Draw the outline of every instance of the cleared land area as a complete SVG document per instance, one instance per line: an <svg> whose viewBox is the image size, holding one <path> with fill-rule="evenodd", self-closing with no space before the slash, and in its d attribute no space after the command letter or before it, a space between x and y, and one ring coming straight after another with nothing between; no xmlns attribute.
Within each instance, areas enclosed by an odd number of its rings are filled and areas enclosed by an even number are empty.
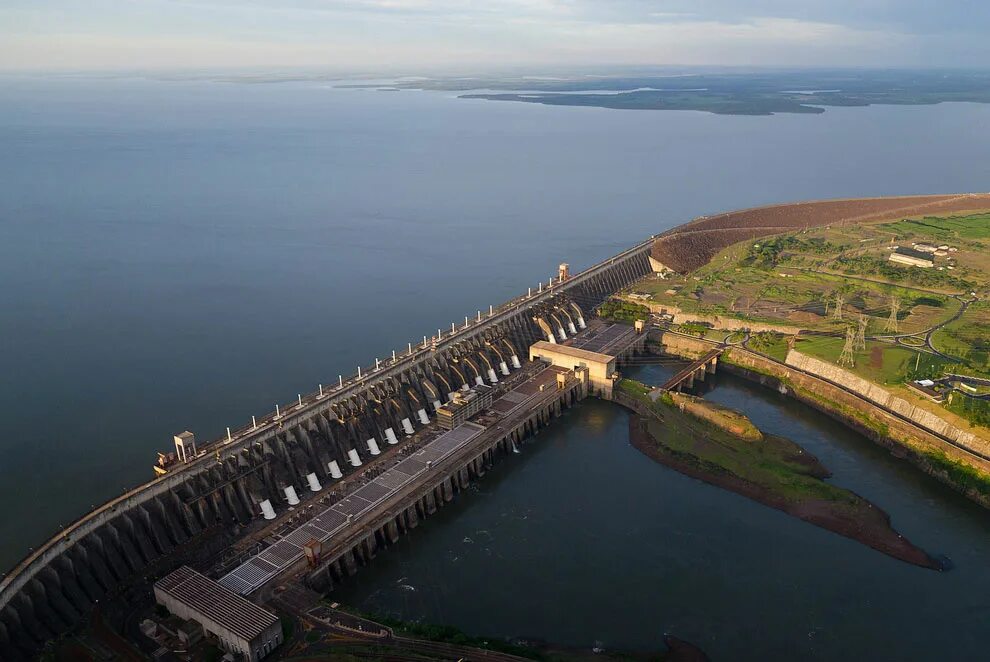
<svg viewBox="0 0 990 662"><path fill-rule="evenodd" d="M990 212L990 194L974 194L815 202L773 206L702 218L656 238L653 257L676 272L641 280L623 294L624 304L671 314L681 331L709 338L717 330L748 329L745 346L782 362L790 348L841 366L982 437L990 439L990 399L970 384L961 384L956 375L990 378ZM931 379L946 402L940 403L909 386L911 381ZM890 260L902 254L920 255L922 266ZM851 351L845 352L847 333L856 339ZM629 317L643 316L643 311L623 310Z"/></svg>

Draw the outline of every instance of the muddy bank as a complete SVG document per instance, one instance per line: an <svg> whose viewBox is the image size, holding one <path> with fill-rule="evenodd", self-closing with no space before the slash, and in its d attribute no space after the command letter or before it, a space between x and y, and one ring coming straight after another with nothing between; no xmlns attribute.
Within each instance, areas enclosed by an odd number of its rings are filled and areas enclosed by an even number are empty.
<svg viewBox="0 0 990 662"><path fill-rule="evenodd" d="M741 440L701 422L687 420L688 415L674 408L658 405L663 411L663 420L638 414L630 416L630 439L633 446L655 460L681 473L735 493L861 543L899 560L924 568L943 570L942 564L899 534L892 526L888 514L857 494L824 482L831 473L814 457L792 441L766 434L757 454L750 452L754 442Z"/></svg>

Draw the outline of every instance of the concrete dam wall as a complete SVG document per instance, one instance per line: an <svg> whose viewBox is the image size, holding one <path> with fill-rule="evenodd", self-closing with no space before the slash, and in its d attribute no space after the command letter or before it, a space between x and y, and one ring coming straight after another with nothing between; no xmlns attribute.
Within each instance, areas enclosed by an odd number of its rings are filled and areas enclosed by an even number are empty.
<svg viewBox="0 0 990 662"><path fill-rule="evenodd" d="M0 580L0 659L28 657L46 641L70 629L88 614L95 601L146 575L167 572L175 556L222 534L228 537L258 518L270 519L296 503L306 491L316 492L355 470L390 446L404 443L407 436L432 423L438 409L454 392L475 385L496 383L527 360L529 345L538 340L557 342L576 334L605 299L650 272L651 239L564 280L533 288L528 293L416 343L410 343L406 350L319 391L305 396L222 439L202 445L190 461L171 466L165 474L106 503L66 527L24 559Z"/></svg>

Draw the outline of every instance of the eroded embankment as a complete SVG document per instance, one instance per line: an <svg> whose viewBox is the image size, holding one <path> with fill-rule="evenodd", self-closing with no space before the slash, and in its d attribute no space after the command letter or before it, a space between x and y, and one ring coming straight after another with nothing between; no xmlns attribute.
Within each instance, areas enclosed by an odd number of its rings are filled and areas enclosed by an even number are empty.
<svg viewBox="0 0 990 662"><path fill-rule="evenodd" d="M638 406L630 420L630 438L633 446L655 460L681 473L733 492L868 546L892 557L925 568L944 569L940 562L902 536L892 527L889 515L872 503L855 493L825 481L831 474L820 461L794 442L778 436L764 434L758 439L740 437L717 426L716 417L697 418L688 410L660 400L646 408ZM738 412L725 412L724 421L735 421L744 416Z"/></svg>
<svg viewBox="0 0 990 662"><path fill-rule="evenodd" d="M737 242L799 229L839 224L878 222L919 215L950 214L990 209L990 194L948 194L941 195L829 200L775 205L741 210L700 218L671 230L657 237L652 248L652 257L674 271L686 273L704 266L720 251Z"/></svg>

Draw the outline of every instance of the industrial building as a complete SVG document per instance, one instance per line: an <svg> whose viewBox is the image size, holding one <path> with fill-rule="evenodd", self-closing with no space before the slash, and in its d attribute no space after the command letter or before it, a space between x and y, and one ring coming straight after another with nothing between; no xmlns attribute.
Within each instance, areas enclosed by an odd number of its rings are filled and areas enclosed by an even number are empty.
<svg viewBox="0 0 990 662"><path fill-rule="evenodd" d="M453 392L451 401L437 409L437 424L444 429L451 430L466 422L475 415L491 407L493 400L493 389L485 385L479 385L467 391Z"/></svg>
<svg viewBox="0 0 990 662"><path fill-rule="evenodd" d="M899 247L893 251L889 257L889 261L921 268L932 268L934 265L934 259L933 254L917 250Z"/></svg>
<svg viewBox="0 0 990 662"><path fill-rule="evenodd" d="M571 346L540 341L533 344L530 348L529 356L530 360L543 360L555 366L573 370L584 368L588 369L588 378L592 389L603 397L610 398L612 393L614 383L618 377L616 373L616 356L596 352Z"/></svg>
<svg viewBox="0 0 990 662"><path fill-rule="evenodd" d="M179 617L197 622L208 636L216 639L222 649L232 653L243 655L247 661L256 662L269 654L281 643L282 633L280 620L275 615L187 566L182 566L154 584L155 601Z"/></svg>

